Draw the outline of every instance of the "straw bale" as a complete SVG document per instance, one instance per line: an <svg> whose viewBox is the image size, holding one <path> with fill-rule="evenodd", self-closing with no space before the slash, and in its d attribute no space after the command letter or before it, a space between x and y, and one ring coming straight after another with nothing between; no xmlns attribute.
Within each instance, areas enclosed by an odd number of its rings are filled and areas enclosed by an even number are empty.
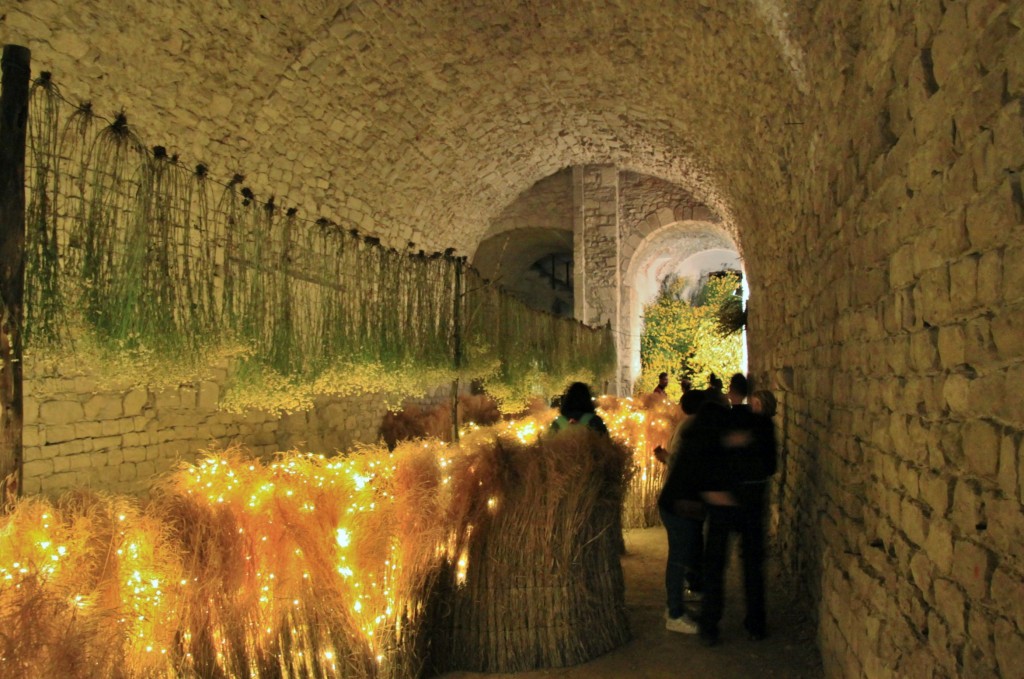
<svg viewBox="0 0 1024 679"><path fill-rule="evenodd" d="M451 441L451 407L445 404L424 408L414 403L407 402L398 410L385 412L380 429L380 435L389 449L394 449L399 442L423 438L431 438L447 441Z"/></svg>
<svg viewBox="0 0 1024 679"><path fill-rule="evenodd" d="M655 458L654 451L657 446L667 447L672 434L682 419L682 412L678 405L656 394L649 394L636 398L622 398L603 396L598 399L598 411L605 421L613 438L631 450L630 474L622 512L622 521L625 528L639 528L659 525L657 498L665 480L665 466Z"/></svg>
<svg viewBox="0 0 1024 679"><path fill-rule="evenodd" d="M494 424L502 418L497 402L491 397L486 394L471 394L459 396L459 425L471 422L482 426Z"/></svg>
<svg viewBox="0 0 1024 679"><path fill-rule="evenodd" d="M529 445L510 437L500 437L461 458L453 472L454 492L452 523L457 526L467 558L464 584L451 590L451 613L442 627L448 638L435 641L435 665L439 670L460 669L495 672L511 672L578 664L617 647L629 638L618 546L621 536L619 515L626 470L627 452L620 446L587 430L544 437Z"/></svg>
<svg viewBox="0 0 1024 679"><path fill-rule="evenodd" d="M215 452L183 466L157 484L147 501L86 493L70 493L55 503L25 498L0 520L0 566L12 579L0 578L0 676L136 677L325 676L410 678L420 676L428 659L447 666L514 670L575 664L611 649L628 638L617 548L629 455L623 446L584 432L545 436L554 412L545 406L526 419L468 432L459 448L431 438L399 443L392 452L381 446L363 447L333 458L291 451L264 463L239 447Z"/></svg>

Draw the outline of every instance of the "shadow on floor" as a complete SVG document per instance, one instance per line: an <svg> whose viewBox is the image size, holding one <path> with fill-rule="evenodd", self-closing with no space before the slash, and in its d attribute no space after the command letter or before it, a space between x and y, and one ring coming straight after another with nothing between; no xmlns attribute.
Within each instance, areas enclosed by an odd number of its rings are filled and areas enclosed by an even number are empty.
<svg viewBox="0 0 1024 679"><path fill-rule="evenodd" d="M735 560L736 544L727 576L727 605L721 628L722 644L712 648L703 647L697 638L664 630L664 570L666 547L664 531L660 528L625 531L627 552L622 561L626 580L626 602L634 639L626 645L588 663L579 666L515 674L484 674L457 672L443 675L443 679L499 679L505 677L579 679L619 679L630 678L653 679L821 679L824 675L811 621L795 603L795 597L772 574L774 570L768 563L768 608L770 635L765 641L748 641L742 627L743 601L739 563Z"/></svg>

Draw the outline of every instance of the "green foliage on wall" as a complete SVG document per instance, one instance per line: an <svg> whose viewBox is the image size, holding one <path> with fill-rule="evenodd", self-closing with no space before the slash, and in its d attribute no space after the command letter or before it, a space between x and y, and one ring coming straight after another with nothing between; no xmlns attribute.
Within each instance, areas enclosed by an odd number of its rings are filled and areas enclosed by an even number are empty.
<svg viewBox="0 0 1024 679"><path fill-rule="evenodd" d="M644 308L644 325L641 337L641 356L643 371L634 389L639 393L650 392L656 386L659 373L666 372L670 375L669 396L677 399L680 394L679 379L684 376L689 377L696 388L706 388L709 375L713 372L727 382L730 375L740 370L742 365L743 339L740 333L723 335L719 327L720 308L733 299L740 284L740 276L733 274L719 277L711 277L689 301L684 295L686 280L672 277L666 279L657 298Z"/></svg>
<svg viewBox="0 0 1024 679"><path fill-rule="evenodd" d="M457 377L482 379L509 402L554 393L582 374L594 379L613 371L615 359L609 329L591 329L573 321L530 309L481 279L451 252L429 254L383 247L378 240L326 220L308 221L268 200L258 201L239 175L226 185L214 183L203 165L188 169L159 146L147 150L120 114L114 122L101 121L88 106L73 107L62 99L47 75L34 84L30 106L26 247L26 347L37 357L55 359L72 354L80 367L139 384L175 383L187 372L232 354L236 360L235 382L222 405L234 409L300 410L310 407L316 395L382 391L414 396Z"/></svg>

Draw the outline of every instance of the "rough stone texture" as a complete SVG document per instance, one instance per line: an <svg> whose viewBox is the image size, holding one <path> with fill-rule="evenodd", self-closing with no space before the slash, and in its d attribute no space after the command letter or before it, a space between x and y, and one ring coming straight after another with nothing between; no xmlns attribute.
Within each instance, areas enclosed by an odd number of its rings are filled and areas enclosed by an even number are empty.
<svg viewBox="0 0 1024 679"><path fill-rule="evenodd" d="M1018 175L1024 161L1020 88L1007 85L1020 70L1020 3L918 3L895 9L830 2L818 4L814 26L831 25L838 49L808 37L808 61L846 71L841 79L816 83L817 96L801 112L810 143L791 147L802 160L787 191L796 213L771 234L752 227L770 223L771 210L742 230L752 286L751 354L760 374L782 387L783 466L776 499L780 503L779 546L796 570L808 573L820 615L819 635L830 676L1009 676L1023 639L1018 608L1024 565L1014 541L1024 532L1019 476L1021 428L1019 389L1013 383L1023 357L1014 312L1022 291L1008 285L1006 252L1020 245L1022 215ZM880 623L880 633L857 623L866 619Z"/></svg>
<svg viewBox="0 0 1024 679"><path fill-rule="evenodd" d="M819 620L819 639L829 677L1012 676L1021 663L1022 634L1019 610L999 596L1024 584L1021 437L1024 430L1024 358L1019 319L1024 300L1024 130L1024 4L1019 0L883 2L756 0L657 2L387 2L335 0L245 3L23 0L2 12L0 40L31 46L36 70L50 70L71 99L91 99L108 118L123 105L148 144L162 144L191 162L206 161L221 179L241 170L258 195L380 235L390 244L472 252L490 224L524 189L566 167L612 166L685 187L741 247L751 288L749 342L754 375L779 393L783 451L772 511L775 548L807 585ZM83 473L69 464L94 437L78 438L72 421L47 425L38 466L66 476ZM127 434L145 434L146 407L124 399Z"/></svg>
<svg viewBox="0 0 1024 679"><path fill-rule="evenodd" d="M558 277L568 282L568 289L553 284L531 267L537 260L549 255L563 256L571 260L573 251L573 236L572 231L574 210L572 176L572 169L565 169L541 180L525 190L492 221L483 239L478 245L472 257L473 266L487 279L497 282L535 308L545 309L563 315L572 316L574 305L571 286L573 278L571 267Z"/></svg>
<svg viewBox="0 0 1024 679"><path fill-rule="evenodd" d="M574 195L580 197L576 203L579 207L574 216L575 317L592 327L618 322L619 261L620 245L619 210L620 200L619 173L614 166L591 166L574 167Z"/></svg>
<svg viewBox="0 0 1024 679"><path fill-rule="evenodd" d="M183 461L193 462L201 450L214 450L241 443L254 455L267 458L277 451L296 450L328 454L350 449L354 444L376 442L386 406L382 396L320 397L311 411L278 417L255 411L238 415L217 410L217 401L231 372L227 363L219 368L219 379L199 381L172 389L97 389L94 382L80 377L41 373L28 360L25 373L25 402L34 414L24 427L24 493L55 495L72 488L82 487L133 494L145 494L155 479ZM436 402L446 397L449 389L442 388L426 397L424 402Z"/></svg>

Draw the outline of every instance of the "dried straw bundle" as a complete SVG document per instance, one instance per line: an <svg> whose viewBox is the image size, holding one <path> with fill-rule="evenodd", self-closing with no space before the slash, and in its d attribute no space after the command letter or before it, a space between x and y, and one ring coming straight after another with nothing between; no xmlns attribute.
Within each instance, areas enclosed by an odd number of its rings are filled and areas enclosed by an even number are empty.
<svg viewBox="0 0 1024 679"><path fill-rule="evenodd" d="M485 426L494 424L501 420L501 414L497 402L487 394L470 394L459 396L459 424L468 423L474 423L478 425Z"/></svg>
<svg viewBox="0 0 1024 679"><path fill-rule="evenodd" d="M665 466L654 457L654 449L658 446L667 447L671 436L683 416L679 405L657 395L651 394L638 399L603 396L598 400L598 411L607 424L611 437L632 451L631 464L632 471L623 504L623 526L629 528L640 528L659 525L657 502L665 477Z"/></svg>
<svg viewBox="0 0 1024 679"><path fill-rule="evenodd" d="M39 677L142 677L160 674L174 640L177 579L182 571L158 524L141 514L135 500L75 492L54 505L39 499L23 499L4 520L0 540L0 676Z"/></svg>
<svg viewBox="0 0 1024 679"><path fill-rule="evenodd" d="M451 592L451 613L440 621L447 638L435 640L436 668L509 672L578 664L617 647L629 639L618 546L621 535L619 516L628 454L620 445L583 430L543 437L529 445L509 436L477 440L479 445L456 460L452 475L454 487L451 524L457 527L460 542L455 577L462 585Z"/></svg>
<svg viewBox="0 0 1024 679"><path fill-rule="evenodd" d="M448 451L436 442L401 446L393 455L378 447L336 459L290 453L265 466L234 449L173 474L154 490L152 502L144 506L132 499L85 494L68 495L57 504L27 498L0 520L0 676L37 677L419 677L427 643L423 626L429 593L450 554L451 534L443 522L450 496L443 472Z"/></svg>
<svg viewBox="0 0 1024 679"><path fill-rule="evenodd" d="M585 431L538 439L554 414L545 410L525 420L470 432L459 449L431 440L401 444L391 453L382 447L364 448L339 459L288 452L266 465L233 448L181 469L154 488L151 501L73 493L55 504L27 498L0 520L0 676L51 677L419 677L430 649L441 666L518 669L579 663L618 645L628 637L617 548L628 455L623 447Z"/></svg>
<svg viewBox="0 0 1024 679"><path fill-rule="evenodd" d="M393 457L384 449L365 449L348 458L329 460L321 456L286 454L267 467L231 452L174 477L157 500L167 523L175 526L181 552L192 557L186 565L192 587L178 623L182 645L177 671L187 676L284 676L409 677L418 675L423 644L420 622L429 590L443 557L436 548L443 538L441 478L436 449L421 445L400 448Z"/></svg>
<svg viewBox="0 0 1024 679"><path fill-rule="evenodd" d="M412 403L404 403L400 410L386 412L380 426L380 435L389 449L394 449L399 442L425 438L430 438L446 441L451 441L451 413L449 405L441 405L427 409Z"/></svg>
<svg viewBox="0 0 1024 679"><path fill-rule="evenodd" d="M417 439L426 438L450 442L452 429L451 410L449 404L440 404L433 407L425 408L413 403L405 402L399 410L388 411L383 418L380 429L380 434L387 446L392 450L399 442ZM477 395L460 395L458 421L460 428L464 423L479 426L491 425L501 420L501 414L496 401L485 394Z"/></svg>

